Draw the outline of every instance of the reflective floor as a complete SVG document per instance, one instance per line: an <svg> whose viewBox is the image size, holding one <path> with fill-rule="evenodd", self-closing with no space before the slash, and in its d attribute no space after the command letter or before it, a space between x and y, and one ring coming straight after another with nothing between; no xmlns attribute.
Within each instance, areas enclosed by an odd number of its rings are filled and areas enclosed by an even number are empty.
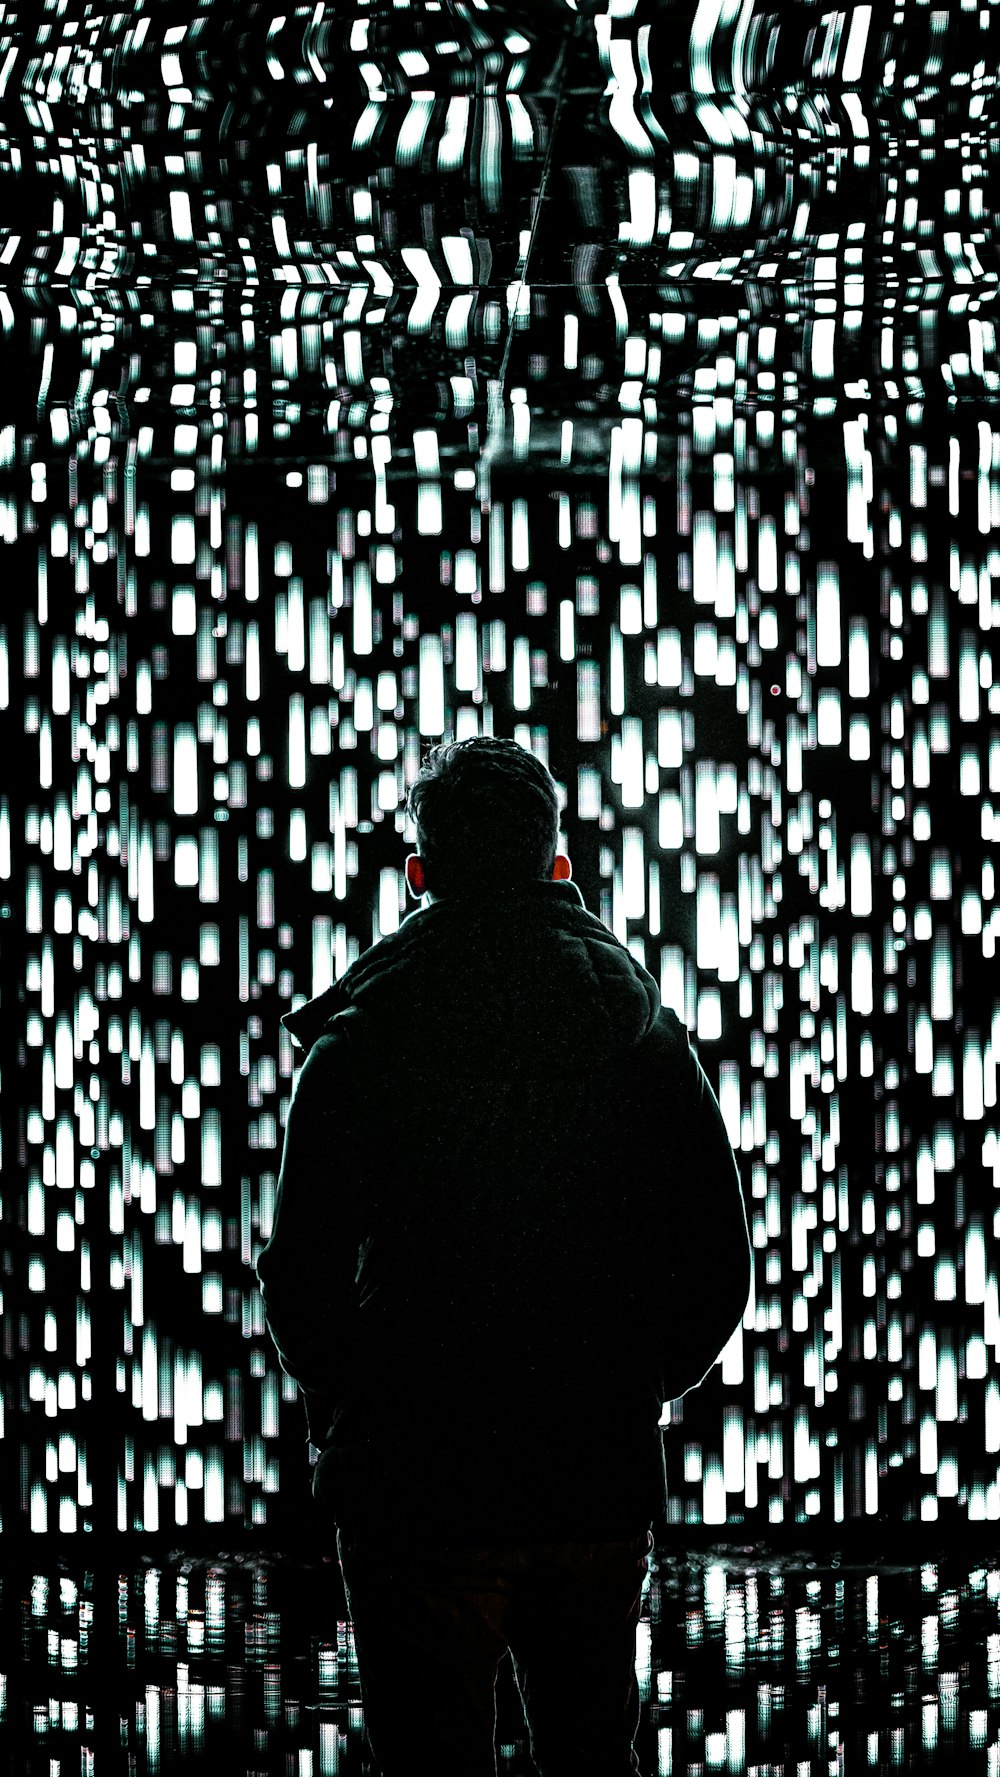
<svg viewBox="0 0 1000 1777"><path fill-rule="evenodd" d="M919 1564L855 1565L837 1556L719 1548L702 1553L656 1557L636 1642L643 1706L638 1748L644 1777L662 1773L738 1772L757 1777L884 1770L1000 1773L1000 1555L975 1565L935 1553ZM9 1746L7 1768L28 1777L222 1770L271 1777L316 1777L369 1772L354 1650L335 1561L224 1554L214 1559L176 1555L123 1568L62 1565L5 1576L2 1589L4 1726ZM502 1669L498 1689L498 1771L524 1777L532 1771L511 1674ZM572 1633L552 1599L552 1634ZM586 1710L587 1698L568 1696L566 1710ZM414 1722L414 1757L420 1753L420 1724Z"/></svg>

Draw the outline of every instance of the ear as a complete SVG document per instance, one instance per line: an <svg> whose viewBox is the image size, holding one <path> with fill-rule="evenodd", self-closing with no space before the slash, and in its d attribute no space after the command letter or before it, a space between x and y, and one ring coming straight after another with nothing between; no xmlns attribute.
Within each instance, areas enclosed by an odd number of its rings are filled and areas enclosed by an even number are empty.
<svg viewBox="0 0 1000 1777"><path fill-rule="evenodd" d="M426 889L423 861L418 854L410 854L405 861L404 870L406 881L412 895L418 899L425 895Z"/></svg>
<svg viewBox="0 0 1000 1777"><path fill-rule="evenodd" d="M568 854L558 853L555 859L552 875L552 881L566 881L572 878L572 867Z"/></svg>

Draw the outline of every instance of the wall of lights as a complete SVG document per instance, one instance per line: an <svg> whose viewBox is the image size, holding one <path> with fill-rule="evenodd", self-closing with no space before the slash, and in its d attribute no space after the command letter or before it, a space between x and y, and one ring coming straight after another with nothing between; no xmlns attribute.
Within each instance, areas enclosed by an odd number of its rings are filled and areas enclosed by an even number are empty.
<svg viewBox="0 0 1000 1777"><path fill-rule="evenodd" d="M7 231L0 304L6 366L23 392L0 426L6 595L0 628L0 699L6 731L0 854L7 1007L3 1055L5 1325L9 1360L3 1526L36 1532L272 1529L304 1463L300 1414L266 1337L252 1264L268 1234L296 1057L278 1022L405 916L403 796L425 745L444 735L510 734L547 760L564 794L563 831L586 902L653 973L696 1039L740 1158L756 1258L754 1296L710 1383L665 1411L672 1520L717 1525L1000 1518L996 886L1000 745L996 255L983 227L983 188L995 150L973 73L931 113L863 89L874 51L857 7L823 49L840 97L788 87L761 98L692 81L666 135L629 13L598 34L593 67L615 73L611 110L516 91L541 39L507 46L495 93L468 99L398 57L382 94L369 82L337 153L323 144L318 83L294 115L251 80L220 123L195 33L165 22L125 41L105 115L47 48L20 87L23 124L1 147L38 211L32 235Z"/></svg>

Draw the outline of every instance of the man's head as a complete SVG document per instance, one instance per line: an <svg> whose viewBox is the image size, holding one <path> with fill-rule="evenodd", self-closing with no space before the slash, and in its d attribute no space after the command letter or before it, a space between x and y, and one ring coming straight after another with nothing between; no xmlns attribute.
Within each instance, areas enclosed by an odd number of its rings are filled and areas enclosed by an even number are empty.
<svg viewBox="0 0 1000 1777"><path fill-rule="evenodd" d="M408 791L407 810L416 828L418 852L406 860L406 879L415 896L473 895L544 879L567 880L571 873L568 857L557 855L559 808L557 788L548 770L533 754L513 741L475 736L461 742L443 742L430 750Z"/></svg>

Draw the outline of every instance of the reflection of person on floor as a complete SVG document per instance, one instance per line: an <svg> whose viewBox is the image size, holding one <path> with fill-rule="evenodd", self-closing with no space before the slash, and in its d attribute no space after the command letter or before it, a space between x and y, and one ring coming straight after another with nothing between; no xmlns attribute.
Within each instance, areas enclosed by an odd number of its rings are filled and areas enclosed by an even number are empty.
<svg viewBox="0 0 1000 1777"><path fill-rule="evenodd" d="M367 1732L384 1777L428 1767L440 1777L494 1777L494 1678L509 1648L539 1771L608 1776L636 1771L635 1631L653 1521L664 1513L661 1405L702 1380L744 1312L750 1281L750 1251L739 1179L720 1110L678 1018L661 1006L655 980L586 908L558 845L558 791L545 766L514 742L480 738L434 747L409 792L419 851L406 859L406 882L423 904L357 960L335 986L284 1020L308 1052L289 1113L274 1228L258 1266L269 1328L286 1371L299 1382L318 1455L313 1491L333 1521L355 1635Z"/></svg>

